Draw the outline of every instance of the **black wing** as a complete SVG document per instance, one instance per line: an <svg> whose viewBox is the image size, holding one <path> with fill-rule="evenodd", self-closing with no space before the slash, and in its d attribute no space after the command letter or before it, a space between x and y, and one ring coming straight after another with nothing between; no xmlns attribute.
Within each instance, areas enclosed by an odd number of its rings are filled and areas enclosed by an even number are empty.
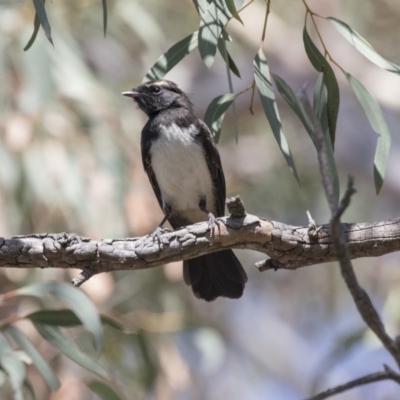
<svg viewBox="0 0 400 400"><path fill-rule="evenodd" d="M150 150L152 143L152 136L151 132L147 132L149 128L146 124L142 132L141 149L142 160L144 169L146 172L161 209L163 210L163 201L160 189L155 175L152 167Z"/></svg>
<svg viewBox="0 0 400 400"><path fill-rule="evenodd" d="M204 152L206 155L206 159L213 183L214 193L216 200L216 207L217 213L216 217L220 217L224 215L226 195L226 191L225 180L221 162L220 156L212 135L207 125L202 120L198 120L199 133L197 134L198 142L203 146Z"/></svg>

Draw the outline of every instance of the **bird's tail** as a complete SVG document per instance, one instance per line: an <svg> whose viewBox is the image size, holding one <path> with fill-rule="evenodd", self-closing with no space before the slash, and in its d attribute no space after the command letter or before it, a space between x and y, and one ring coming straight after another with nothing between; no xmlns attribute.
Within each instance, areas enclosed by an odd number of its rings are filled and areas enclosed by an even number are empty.
<svg viewBox="0 0 400 400"><path fill-rule="evenodd" d="M239 261L231 249L218 252L209 254L188 260L184 261L183 267L185 284L192 286L193 292L197 298L209 301L214 301L218 296L236 299L241 297L247 280L247 275Z"/></svg>

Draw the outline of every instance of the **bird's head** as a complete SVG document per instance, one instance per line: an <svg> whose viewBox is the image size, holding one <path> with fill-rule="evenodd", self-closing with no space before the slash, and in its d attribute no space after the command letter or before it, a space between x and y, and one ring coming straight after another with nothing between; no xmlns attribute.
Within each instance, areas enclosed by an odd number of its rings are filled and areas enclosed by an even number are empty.
<svg viewBox="0 0 400 400"><path fill-rule="evenodd" d="M137 104L141 110L145 112L149 116L169 108L176 108L183 107L192 110L192 104L186 95L174 82L166 80L154 80L145 83L129 91L123 92L122 95L132 98Z"/></svg>

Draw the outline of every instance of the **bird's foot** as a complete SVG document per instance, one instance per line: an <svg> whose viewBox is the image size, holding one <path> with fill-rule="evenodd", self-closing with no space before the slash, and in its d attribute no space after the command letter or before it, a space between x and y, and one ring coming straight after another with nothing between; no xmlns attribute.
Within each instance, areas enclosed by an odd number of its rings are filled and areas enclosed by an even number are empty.
<svg viewBox="0 0 400 400"><path fill-rule="evenodd" d="M163 233L170 232L170 229L161 227L162 226L158 226L155 231L151 234L151 237L154 239L152 240L157 239L159 244L161 244L162 243L161 238L161 236Z"/></svg>
<svg viewBox="0 0 400 400"><path fill-rule="evenodd" d="M216 217L210 211L208 214L208 226L211 232L212 231L213 231L216 226L220 227L220 223Z"/></svg>

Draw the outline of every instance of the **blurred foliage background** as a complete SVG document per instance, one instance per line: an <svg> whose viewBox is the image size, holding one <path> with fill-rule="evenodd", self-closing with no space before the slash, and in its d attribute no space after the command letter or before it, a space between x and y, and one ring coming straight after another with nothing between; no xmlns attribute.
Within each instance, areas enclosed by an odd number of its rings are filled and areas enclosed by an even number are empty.
<svg viewBox="0 0 400 400"><path fill-rule="evenodd" d="M172 44L198 29L199 17L190 0L110 0L107 37L103 37L101 1L46 2L55 48L48 43L42 30L29 52L22 51L33 30L34 9L31 1L0 1L0 234L4 237L35 232L72 232L93 238L138 236L152 232L163 217L142 168L139 143L141 129L147 118L119 93L139 84L150 67ZM243 299L236 301L221 299L209 304L197 300L183 283L180 262L147 271L97 275L82 287L102 312L118 319L133 333L126 335L105 327L105 347L99 359L115 378L114 385L125 399L207 399L286 400L303 398L314 392L380 369L383 362L393 366L391 359L365 328L342 282L337 264L311 266L295 272L282 271L259 273L253 264L264 256L241 250L238 254L250 277ZM278 99L284 128L298 168L303 188L297 185L278 149L256 94L253 116L249 113L250 91L237 99L239 143L235 144L231 113L226 116L219 146L230 195L241 194L249 213L295 225L305 225L307 208L318 223L326 223L329 216L321 185L315 149L305 131L284 103ZM334 59L365 84L381 103L393 135L389 167L381 194L377 198L373 183L373 156L377 139L353 93L339 73L341 98L336 147L336 159L342 186L348 174L354 175L357 193L343 220L350 221L374 221L398 217L400 211L399 140L400 79L369 63L324 20L318 25ZM306 58L301 35L305 12L302 1L282 0L273 3L264 47L272 72L278 73L294 87L315 82L317 75ZM400 6L395 0L309 1L310 8L322 15L339 17L361 33L382 55L399 64ZM391 334L400 330L400 279L398 254L354 262L361 281L382 314ZM98 399L85 384L94 377L61 355L37 334L27 321L17 325L29 335L63 383L59 391L51 393L32 365L28 370L38 399ZM165 77L178 83L189 94L200 118L213 97L229 92L224 62L219 58L209 71L195 50ZM245 26L232 20L226 28L234 40L228 47L243 76L232 81L236 91L246 88L253 80L252 60L260 44L265 2L258 0L240 14ZM0 272L2 293L35 281L69 281L78 271L13 269ZM340 399L398 399L400 390L393 382L381 382L340 395ZM3 303L0 318L41 308L40 304L30 299ZM76 328L68 332L84 348L89 348L87 334ZM0 389L0 398L12 398L7 384Z"/></svg>

